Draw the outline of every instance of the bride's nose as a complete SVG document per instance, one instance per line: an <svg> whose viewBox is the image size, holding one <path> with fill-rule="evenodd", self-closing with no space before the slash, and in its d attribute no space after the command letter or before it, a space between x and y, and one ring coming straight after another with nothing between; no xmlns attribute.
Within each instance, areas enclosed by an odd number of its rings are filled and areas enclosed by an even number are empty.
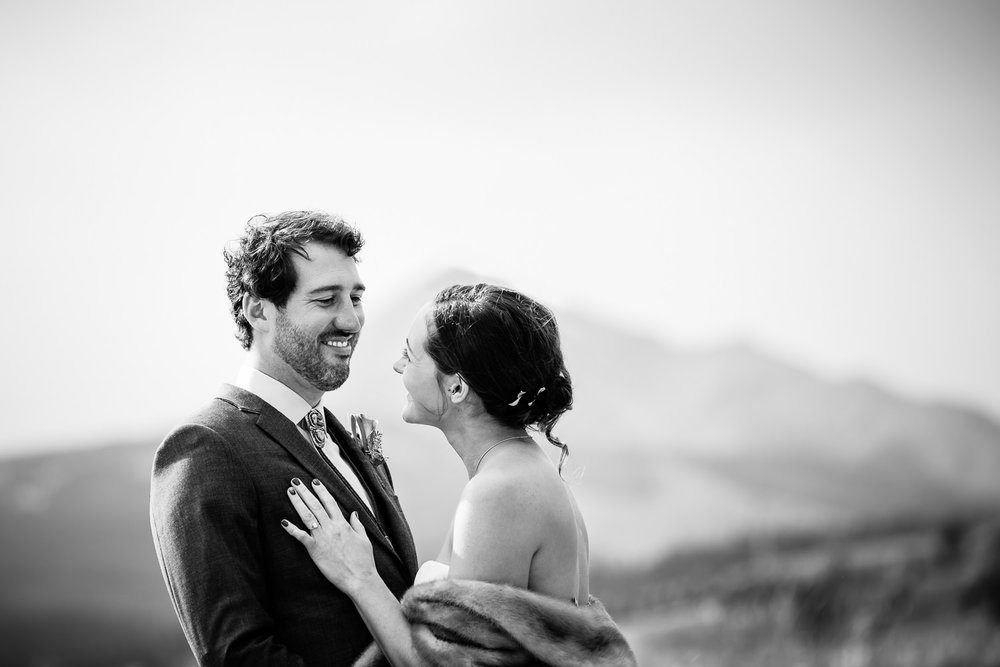
<svg viewBox="0 0 1000 667"><path fill-rule="evenodd" d="M402 356L392 365L393 370L399 374L402 374L405 366L405 362Z"/></svg>

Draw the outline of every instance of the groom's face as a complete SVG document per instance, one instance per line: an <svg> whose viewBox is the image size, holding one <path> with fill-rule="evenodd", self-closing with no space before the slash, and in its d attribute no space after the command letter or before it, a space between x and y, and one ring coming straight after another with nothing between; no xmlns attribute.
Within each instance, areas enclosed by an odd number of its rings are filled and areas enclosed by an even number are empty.
<svg viewBox="0 0 1000 667"><path fill-rule="evenodd" d="M292 257L297 277L297 283L284 308L277 309L274 332L270 346L271 352L279 358L305 382L321 392L339 388L349 376L349 365L365 320L361 301L364 290L354 258L348 257L337 247L312 241L304 246L308 259L296 255Z"/></svg>

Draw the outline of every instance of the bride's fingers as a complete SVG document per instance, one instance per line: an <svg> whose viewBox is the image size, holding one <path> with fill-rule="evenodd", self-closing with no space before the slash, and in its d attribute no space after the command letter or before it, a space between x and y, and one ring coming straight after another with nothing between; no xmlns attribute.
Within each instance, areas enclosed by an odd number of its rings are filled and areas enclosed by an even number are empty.
<svg viewBox="0 0 1000 667"><path fill-rule="evenodd" d="M367 535L367 532L361 520L357 511L351 513L349 520L351 526L353 530L365 539L370 545L370 541Z"/></svg>
<svg viewBox="0 0 1000 667"><path fill-rule="evenodd" d="M336 501L322 483L317 479L313 479L312 484L312 488L327 513L331 517L340 517L344 515Z"/></svg>
<svg viewBox="0 0 1000 667"><path fill-rule="evenodd" d="M309 489L307 485L301 482L298 478L293 478L292 483L297 493L308 508L312 512L317 516L320 523L324 523L329 518L329 514L320 502Z"/></svg>
<svg viewBox="0 0 1000 667"><path fill-rule="evenodd" d="M308 547L308 542L314 539L309 534L295 526L293 523L287 520L282 519L281 524L285 531L304 545Z"/></svg>
<svg viewBox="0 0 1000 667"><path fill-rule="evenodd" d="M352 512L349 518L351 527L357 532L362 534L366 534L366 530L361 522L357 512Z"/></svg>
<svg viewBox="0 0 1000 667"><path fill-rule="evenodd" d="M296 485L293 480L293 485L287 489L289 499L307 529L313 530L319 528L320 524L320 519L304 501L303 496L300 492L304 486L300 483Z"/></svg>

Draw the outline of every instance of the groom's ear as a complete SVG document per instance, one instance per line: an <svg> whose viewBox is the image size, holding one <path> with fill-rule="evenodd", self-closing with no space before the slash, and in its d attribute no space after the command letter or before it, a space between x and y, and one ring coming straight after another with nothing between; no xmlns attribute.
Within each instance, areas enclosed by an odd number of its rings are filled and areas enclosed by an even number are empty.
<svg viewBox="0 0 1000 667"><path fill-rule="evenodd" d="M256 331L267 331L270 327L270 322L267 316L264 300L250 294L244 294L242 301L242 310L245 318L252 328Z"/></svg>

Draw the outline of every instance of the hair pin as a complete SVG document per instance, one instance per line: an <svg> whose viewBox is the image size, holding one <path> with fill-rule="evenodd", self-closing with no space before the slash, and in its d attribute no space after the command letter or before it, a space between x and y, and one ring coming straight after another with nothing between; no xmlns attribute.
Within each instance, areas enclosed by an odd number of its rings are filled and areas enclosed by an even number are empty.
<svg viewBox="0 0 1000 667"><path fill-rule="evenodd" d="M535 394L531 401L527 403L528 407L532 406L535 401L540 394L547 389L543 385ZM525 391L519 391L516 400L507 405L513 407L518 405L521 399L526 393Z"/></svg>
<svg viewBox="0 0 1000 667"><path fill-rule="evenodd" d="M546 387L542 386L535 395L535 397L527 404L530 408L531 407L537 399L540 394L546 390Z"/></svg>

